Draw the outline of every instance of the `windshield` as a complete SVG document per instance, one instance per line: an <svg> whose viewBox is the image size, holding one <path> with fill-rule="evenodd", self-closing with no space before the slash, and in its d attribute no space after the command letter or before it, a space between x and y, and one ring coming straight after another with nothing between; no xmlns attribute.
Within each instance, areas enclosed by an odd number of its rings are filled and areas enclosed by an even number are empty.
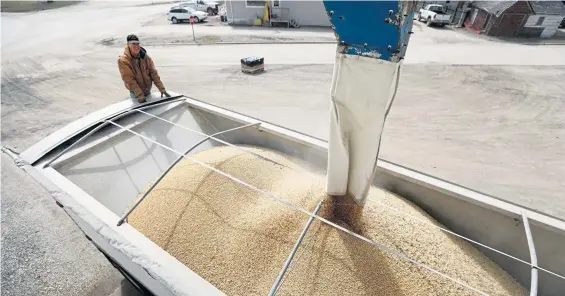
<svg viewBox="0 0 565 296"><path fill-rule="evenodd" d="M429 9L430 11L437 12L443 12L443 7L438 5L433 5L435 6L430 6Z"/></svg>

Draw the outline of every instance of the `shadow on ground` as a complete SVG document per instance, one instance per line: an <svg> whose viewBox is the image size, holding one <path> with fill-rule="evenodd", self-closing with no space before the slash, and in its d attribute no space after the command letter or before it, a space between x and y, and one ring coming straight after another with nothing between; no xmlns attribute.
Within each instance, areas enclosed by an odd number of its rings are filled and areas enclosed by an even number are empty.
<svg viewBox="0 0 565 296"><path fill-rule="evenodd" d="M517 36L513 37L499 36L489 36L482 34L478 34L470 31L463 27L464 28L449 28L459 32L478 39L482 39L494 42L505 43L519 44L530 45L565 45L565 29L558 29L554 35L548 38L539 37Z"/></svg>
<svg viewBox="0 0 565 296"><path fill-rule="evenodd" d="M123 279L120 286L111 294L108 296L143 296L143 294L132 285L128 280L124 279Z"/></svg>
<svg viewBox="0 0 565 296"><path fill-rule="evenodd" d="M314 32L325 33L334 31L330 27L326 27L302 26L299 28L288 28L285 26L276 26L272 27L268 26L260 27L256 26L240 25L233 25L233 24L229 26L231 26L235 31L240 30L251 31L249 30L264 31L271 31L275 30L280 31L287 31L291 32L293 31Z"/></svg>

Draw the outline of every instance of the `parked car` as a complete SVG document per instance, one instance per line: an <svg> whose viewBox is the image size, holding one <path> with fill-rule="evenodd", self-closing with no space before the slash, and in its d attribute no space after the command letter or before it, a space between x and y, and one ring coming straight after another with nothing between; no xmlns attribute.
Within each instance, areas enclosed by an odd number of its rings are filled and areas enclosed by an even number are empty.
<svg viewBox="0 0 565 296"><path fill-rule="evenodd" d="M191 16L195 17L194 18L194 22L197 23L201 22L207 19L208 15L206 12L197 11L189 7L183 7L185 8L177 7L172 7L167 14L167 19L175 24L181 22L185 21L189 21Z"/></svg>
<svg viewBox="0 0 565 296"><path fill-rule="evenodd" d="M442 27L450 23L451 15L446 13L444 8L442 5L434 4L430 4L419 10L417 19L420 21L425 21L427 24L427 26L438 25Z"/></svg>
<svg viewBox="0 0 565 296"><path fill-rule="evenodd" d="M209 16L213 15L217 15L219 11L219 5L217 2L201 0L190 0L186 1L183 1L178 4L177 7L185 8L188 7L193 9L197 11L207 12Z"/></svg>

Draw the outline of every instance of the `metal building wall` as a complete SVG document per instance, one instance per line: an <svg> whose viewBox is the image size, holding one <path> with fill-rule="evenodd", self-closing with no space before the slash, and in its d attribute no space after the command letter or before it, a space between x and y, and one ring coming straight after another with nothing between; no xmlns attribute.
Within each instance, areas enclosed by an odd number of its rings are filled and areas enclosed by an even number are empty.
<svg viewBox="0 0 565 296"><path fill-rule="evenodd" d="M323 2L319 0L312 1L314 0L302 1L298 0L292 1L280 0L281 7L285 8L289 8L290 18L296 21L302 26L314 26L331 27L331 24L325 9Z"/></svg>
<svg viewBox="0 0 565 296"><path fill-rule="evenodd" d="M236 0L227 0L226 3L226 8L228 17L228 21L230 24L243 25L253 25L254 20L258 15L261 19L263 17L264 7L247 6L246 1Z"/></svg>
<svg viewBox="0 0 565 296"><path fill-rule="evenodd" d="M522 35L528 35L526 36L536 37L549 38L553 36L556 32L559 25L565 16L565 15L550 15L536 14L528 17L527 21L525 22ZM542 23L538 25L538 20L543 17ZM534 30L537 34L526 34L529 32L533 32Z"/></svg>
<svg viewBox="0 0 565 296"><path fill-rule="evenodd" d="M292 1L286 0L278 0L280 7L289 9L289 18L297 21L300 26L313 26L330 27L331 24L325 10L322 0L312 0L304 1L296 0ZM255 18L263 18L264 11L264 7L246 5L246 1L236 0L227 0L226 5L229 23L244 25L252 25ZM269 5L272 5L273 0L269 0Z"/></svg>

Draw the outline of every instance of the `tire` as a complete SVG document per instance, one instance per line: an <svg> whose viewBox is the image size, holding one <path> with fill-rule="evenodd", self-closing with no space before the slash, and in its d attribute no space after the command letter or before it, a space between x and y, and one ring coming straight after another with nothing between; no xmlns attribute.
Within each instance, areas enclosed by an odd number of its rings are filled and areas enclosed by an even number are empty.
<svg viewBox="0 0 565 296"><path fill-rule="evenodd" d="M419 12L418 17L418 21L422 22L421 12L420 14Z"/></svg>
<svg viewBox="0 0 565 296"><path fill-rule="evenodd" d="M214 9L210 7L207 9L208 16L209 15L210 16L214 15Z"/></svg>
<svg viewBox="0 0 565 296"><path fill-rule="evenodd" d="M111 264L114 268L118 270L126 280L128 280L131 285L144 296L155 296L150 291L133 277L120 265L116 262L103 251L99 248L98 249L106 258Z"/></svg>
<svg viewBox="0 0 565 296"><path fill-rule="evenodd" d="M177 18L175 17L174 16L171 20L173 24L177 24L178 22Z"/></svg>
<svg viewBox="0 0 565 296"><path fill-rule="evenodd" d="M426 23L429 28L430 26L431 28L432 24L431 18L428 18L427 21L427 23Z"/></svg>
<svg viewBox="0 0 565 296"><path fill-rule="evenodd" d="M195 16L194 19L194 23L199 23L200 22L199 18Z"/></svg>

